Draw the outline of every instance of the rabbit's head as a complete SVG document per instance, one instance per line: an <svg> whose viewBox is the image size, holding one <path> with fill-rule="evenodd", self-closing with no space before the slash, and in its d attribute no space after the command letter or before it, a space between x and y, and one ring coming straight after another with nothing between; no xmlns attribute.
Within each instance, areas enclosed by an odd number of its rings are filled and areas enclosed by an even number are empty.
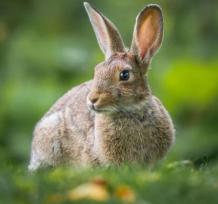
<svg viewBox="0 0 218 204"><path fill-rule="evenodd" d="M97 65L95 69L94 79L91 90L87 98L87 103L89 107L97 112L111 112L139 107L143 103L145 102L146 98L150 93L147 83L147 78L145 77L150 60L160 46L163 38L163 19L160 7L156 5L148 5L137 16L133 34L133 40L130 49L126 49L119 33L117 29L111 21L98 11L92 7L88 3L84 3L87 12L97 38L99 45L105 56L105 61Z"/></svg>

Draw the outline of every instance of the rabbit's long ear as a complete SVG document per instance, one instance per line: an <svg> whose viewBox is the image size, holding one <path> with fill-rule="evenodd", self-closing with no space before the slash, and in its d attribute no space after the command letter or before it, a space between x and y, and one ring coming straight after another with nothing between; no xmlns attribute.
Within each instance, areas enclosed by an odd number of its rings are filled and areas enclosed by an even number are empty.
<svg viewBox="0 0 218 204"><path fill-rule="evenodd" d="M134 30L132 43L130 51L137 55L139 59L142 63L149 63L150 60L152 56L153 56L160 46L162 41L163 35L163 18L161 9L158 5L154 5L152 4L147 6L146 6L137 16L135 25Z"/></svg>
<svg viewBox="0 0 218 204"><path fill-rule="evenodd" d="M104 54L106 59L110 57L113 53L118 52L123 52L125 49L124 44L120 35L117 29L109 19L108 19L102 14L91 6L89 3L85 2L84 1L84 5L89 17L91 23L95 33L100 47Z"/></svg>

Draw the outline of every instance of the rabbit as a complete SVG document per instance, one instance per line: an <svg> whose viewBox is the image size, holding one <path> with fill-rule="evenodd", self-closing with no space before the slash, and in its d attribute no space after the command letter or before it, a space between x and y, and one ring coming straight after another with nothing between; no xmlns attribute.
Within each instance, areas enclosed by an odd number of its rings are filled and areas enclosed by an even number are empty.
<svg viewBox="0 0 218 204"><path fill-rule="evenodd" d="M96 166L119 165L126 163L153 164L165 157L166 154L174 142L175 134L173 123L169 114L158 98L153 95L149 86L147 78L148 68L152 58L159 48L162 42L163 34L163 21L162 10L158 5L152 4L148 5L138 14L134 28L132 43L129 50L125 47L123 41L119 32L113 23L100 12L94 8L88 3L84 1L84 5L97 38L98 43L106 59L95 67L94 79L83 83L73 88L57 101L37 124L34 130L34 134L32 143L30 163L28 167L32 171L42 167L52 166L53 167L63 164L78 166Z"/></svg>

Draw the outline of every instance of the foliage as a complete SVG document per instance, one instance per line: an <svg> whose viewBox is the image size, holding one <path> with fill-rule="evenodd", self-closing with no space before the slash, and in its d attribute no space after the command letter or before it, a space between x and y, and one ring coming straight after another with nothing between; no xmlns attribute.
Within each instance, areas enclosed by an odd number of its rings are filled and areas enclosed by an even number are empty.
<svg viewBox="0 0 218 204"><path fill-rule="evenodd" d="M0 193L2 203L95 203L101 201L101 203L179 203L197 203L202 204L208 201L215 204L218 200L217 196L218 184L218 169L216 165L212 168L195 169L190 162L170 163L162 167L152 171L144 167L136 166L132 167L128 166L92 169L75 169L65 167L39 172L33 175L29 174L22 169L16 170L12 168L1 169L2 176L1 181ZM95 189L97 186L98 190Z"/></svg>

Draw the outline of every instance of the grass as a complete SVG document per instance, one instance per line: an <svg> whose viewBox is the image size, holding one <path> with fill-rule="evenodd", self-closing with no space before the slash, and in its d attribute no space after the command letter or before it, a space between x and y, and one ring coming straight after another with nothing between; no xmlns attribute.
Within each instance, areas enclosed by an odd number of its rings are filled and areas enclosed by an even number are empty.
<svg viewBox="0 0 218 204"><path fill-rule="evenodd" d="M218 165L214 165L210 167L195 168L191 162L175 162L173 163L166 163L152 169L141 166L129 166L125 165L118 168L114 167L90 169L79 169L67 167L63 167L52 169L42 170L33 174L28 173L24 167L17 168L9 167L1 168L0 185L0 203L32 203L30 204L38 203L99 203L137 203L142 204L153 203L157 204L182 203L196 203L200 204L208 203L212 204L218 203ZM107 196L100 201L96 198L82 199L69 197L70 193L83 184L88 185L91 192L94 190L89 185L94 183L107 192Z"/></svg>

